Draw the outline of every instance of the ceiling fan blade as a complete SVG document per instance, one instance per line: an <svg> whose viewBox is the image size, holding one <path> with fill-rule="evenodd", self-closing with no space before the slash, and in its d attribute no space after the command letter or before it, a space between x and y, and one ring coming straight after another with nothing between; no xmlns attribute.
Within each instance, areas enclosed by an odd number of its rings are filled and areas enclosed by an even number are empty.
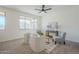
<svg viewBox="0 0 79 59"><path fill-rule="evenodd" d="M45 9L45 11L53 9L51 8L47 8L49 9Z"/></svg>
<svg viewBox="0 0 79 59"><path fill-rule="evenodd" d="M34 9L40 11L42 10L39 9Z"/></svg>
<svg viewBox="0 0 79 59"><path fill-rule="evenodd" d="M48 13L46 11L43 12Z"/></svg>

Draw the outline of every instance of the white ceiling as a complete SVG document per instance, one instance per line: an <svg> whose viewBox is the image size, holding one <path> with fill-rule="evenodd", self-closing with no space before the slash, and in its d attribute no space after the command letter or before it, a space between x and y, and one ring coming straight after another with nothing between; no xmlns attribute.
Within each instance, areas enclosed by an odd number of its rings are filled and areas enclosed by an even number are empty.
<svg viewBox="0 0 79 59"><path fill-rule="evenodd" d="M37 13L40 12L34 9L41 9L42 6L40 5L4 5L4 7L5 7L17 10L24 12L30 13L35 15L42 16L49 13L52 13L53 15L59 12L64 11L64 12L68 10L68 11L71 10L69 11L73 10L74 12L74 9L75 9L79 10L79 6L71 5L46 5L45 8L51 8L53 9L46 12L48 13ZM75 7L75 8L74 8L74 7Z"/></svg>
<svg viewBox="0 0 79 59"><path fill-rule="evenodd" d="M5 7L17 10L24 12L30 13L36 15L42 16L43 15L47 13L38 13L40 12L34 9L41 9L42 6L40 5L4 5L4 7ZM55 12L53 10L53 6L51 5L46 5L45 8L52 8L52 10L46 12L49 13L52 11Z"/></svg>

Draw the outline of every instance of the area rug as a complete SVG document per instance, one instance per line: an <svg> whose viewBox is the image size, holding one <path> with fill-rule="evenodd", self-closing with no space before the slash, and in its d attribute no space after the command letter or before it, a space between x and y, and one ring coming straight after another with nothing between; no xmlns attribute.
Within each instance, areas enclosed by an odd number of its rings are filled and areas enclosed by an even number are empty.
<svg viewBox="0 0 79 59"><path fill-rule="evenodd" d="M45 46L45 51L46 53L50 53L57 45L54 44L54 42L52 42L46 45Z"/></svg>

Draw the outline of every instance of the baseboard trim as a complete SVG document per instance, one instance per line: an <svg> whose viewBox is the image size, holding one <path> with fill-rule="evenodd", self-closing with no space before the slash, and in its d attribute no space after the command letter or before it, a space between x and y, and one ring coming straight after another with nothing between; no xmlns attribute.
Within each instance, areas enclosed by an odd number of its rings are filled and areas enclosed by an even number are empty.
<svg viewBox="0 0 79 59"><path fill-rule="evenodd" d="M17 40L21 39L25 39L21 37L21 38L10 39L8 40L0 41L1 42L5 42Z"/></svg>

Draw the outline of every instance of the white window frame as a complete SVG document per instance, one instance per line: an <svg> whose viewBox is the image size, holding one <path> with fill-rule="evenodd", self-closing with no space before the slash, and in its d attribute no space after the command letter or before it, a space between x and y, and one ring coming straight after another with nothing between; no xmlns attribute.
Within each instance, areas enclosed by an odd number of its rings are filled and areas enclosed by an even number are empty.
<svg viewBox="0 0 79 59"><path fill-rule="evenodd" d="M19 22L22 19L22 20L27 20L30 21L31 25L29 25L29 27L27 27L24 25L25 28L22 29L21 27L21 24L19 24L20 25L20 28L21 30L36 30L37 29L37 24L33 26L33 21L35 20L35 23L34 24L37 23L37 19L31 18L30 17L20 16ZM20 23L20 22L19 23ZM34 26L35 26L35 27Z"/></svg>

